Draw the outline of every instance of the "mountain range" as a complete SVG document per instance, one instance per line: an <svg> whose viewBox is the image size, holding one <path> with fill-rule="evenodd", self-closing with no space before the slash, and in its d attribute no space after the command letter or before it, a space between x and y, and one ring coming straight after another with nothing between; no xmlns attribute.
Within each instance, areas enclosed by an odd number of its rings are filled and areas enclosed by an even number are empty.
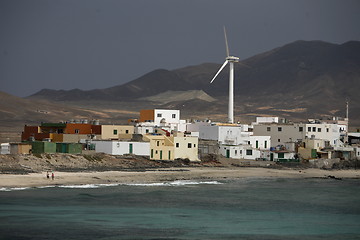
<svg viewBox="0 0 360 240"><path fill-rule="evenodd" d="M349 101L350 125L360 127L360 50L360 41L350 41L343 44L335 44L319 41L297 41L281 47L259 54L235 64L235 120L242 122L252 122L256 116L278 116L287 118L294 121L304 121L308 118L331 118L335 116L345 117L345 104ZM180 109L182 119L196 118L201 119L208 118L219 121L227 121L228 69L224 69L213 83L209 83L222 64L205 63L173 70L158 69L150 72L137 79L124 84L108 88L85 91L79 89L67 90L58 90L44 89L26 98L21 98L0 92L0 132L6 137L10 136L4 133L12 128L18 134L24 124L37 124L42 121L65 121L78 118L99 119L104 123L112 124L125 123L128 118L138 118L138 112L142 109L161 108Z"/></svg>
<svg viewBox="0 0 360 240"><path fill-rule="evenodd" d="M316 117L327 118L345 115L345 102L350 101L350 115L353 119L353 123L359 124L360 108L357 103L360 99L360 41L350 41L343 44L335 44L319 41L297 41L281 47L254 56L244 60L239 64L235 65L235 113L236 119L241 120L258 115L278 115L296 120ZM206 63L199 65L186 67L174 70L157 69L127 83L108 88L85 91L77 89L67 91L44 89L27 98L32 99L44 99L54 101L70 101L75 105L85 101L89 101L96 105L96 101L116 102L120 103L131 102L141 110L144 102L151 107L177 107L189 117L196 117L199 110L204 115L211 113L210 118L217 114L226 120L228 85L228 72L226 68L212 84L208 84L222 64ZM184 94L190 90L192 94Z"/></svg>

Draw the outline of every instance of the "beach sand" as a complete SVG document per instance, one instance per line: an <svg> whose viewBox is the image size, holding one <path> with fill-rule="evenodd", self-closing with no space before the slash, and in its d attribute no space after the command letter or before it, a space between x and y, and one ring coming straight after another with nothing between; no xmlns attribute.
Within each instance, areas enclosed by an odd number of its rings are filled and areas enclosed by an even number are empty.
<svg viewBox="0 0 360 240"><path fill-rule="evenodd" d="M10 174L0 174L0 188L14 188L35 187L59 185L73 185L96 184L125 184L150 183L169 182L179 180L212 181L230 180L244 178L327 178L331 176L338 178L360 178L360 170L335 170L307 169L303 170L287 169L251 168L252 167L240 168L214 168L201 167L197 168L178 168L156 169L144 171L115 171L93 172L54 172L55 177L52 181L50 172L50 179L46 179L46 172L38 173L32 173L24 175Z"/></svg>

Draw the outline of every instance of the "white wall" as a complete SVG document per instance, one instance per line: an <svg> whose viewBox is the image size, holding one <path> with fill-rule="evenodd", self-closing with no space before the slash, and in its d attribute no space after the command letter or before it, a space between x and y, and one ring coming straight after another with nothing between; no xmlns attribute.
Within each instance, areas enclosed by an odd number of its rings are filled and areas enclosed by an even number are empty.
<svg viewBox="0 0 360 240"><path fill-rule="evenodd" d="M10 154L10 143L1 143L1 147L0 152L2 154Z"/></svg>
<svg viewBox="0 0 360 240"><path fill-rule="evenodd" d="M236 146L226 145L221 144L220 147L219 152L222 156L227 157L227 152L228 150L230 154L230 158L239 159L244 159L255 160L256 158L260 158L261 154L260 155L260 150L255 149L248 145L240 145Z"/></svg>
<svg viewBox="0 0 360 240"><path fill-rule="evenodd" d="M209 121L204 122L202 121L198 121L200 122L188 123L187 126L186 131L191 132L199 132L200 126L210 126L211 124L211 122Z"/></svg>
<svg viewBox="0 0 360 240"><path fill-rule="evenodd" d="M313 123L315 124L306 124L305 127L305 135L307 138L311 138L322 139L328 141L329 141L331 146L341 146L340 135L341 134L340 129L341 127L337 124L317 123Z"/></svg>
<svg viewBox="0 0 360 240"><path fill-rule="evenodd" d="M95 145L95 151L97 152L101 152L113 155L120 155L129 154L130 152L130 144L132 144L132 154L133 154L141 156L150 156L150 143L148 142L133 142L113 141L92 141Z"/></svg>
<svg viewBox="0 0 360 240"><path fill-rule="evenodd" d="M173 110L159 109L155 109L154 112L154 120L155 124L159 125L162 119L165 119L165 122L169 124L179 124L180 122L180 110ZM173 117L173 114L175 114L175 117Z"/></svg>

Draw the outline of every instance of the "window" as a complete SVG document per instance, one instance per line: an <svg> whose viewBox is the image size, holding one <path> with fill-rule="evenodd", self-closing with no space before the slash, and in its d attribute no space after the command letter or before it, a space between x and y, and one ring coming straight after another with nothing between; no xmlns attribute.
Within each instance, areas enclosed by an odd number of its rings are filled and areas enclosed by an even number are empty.
<svg viewBox="0 0 360 240"><path fill-rule="evenodd" d="M249 146L251 143L249 140L248 142Z"/></svg>
<svg viewBox="0 0 360 240"><path fill-rule="evenodd" d="M146 133L149 133L149 129L146 129Z"/></svg>
<svg viewBox="0 0 360 240"><path fill-rule="evenodd" d="M192 144L190 143L188 143L188 148L191 148L192 146Z"/></svg>
<svg viewBox="0 0 360 240"><path fill-rule="evenodd" d="M235 150L235 155L237 155L237 150Z"/></svg>
<svg viewBox="0 0 360 240"><path fill-rule="evenodd" d="M242 150L240 150L240 154L242 154Z"/></svg>
<svg viewBox="0 0 360 240"><path fill-rule="evenodd" d="M194 149L196 146L196 144L194 144Z"/></svg>
<svg viewBox="0 0 360 240"><path fill-rule="evenodd" d="M281 132L282 131L282 127L278 127L278 131Z"/></svg>
<svg viewBox="0 0 360 240"><path fill-rule="evenodd" d="M271 131L271 127L267 127L267 131L270 132Z"/></svg>
<svg viewBox="0 0 360 240"><path fill-rule="evenodd" d="M321 132L321 128L318 128L318 132Z"/></svg>
<svg viewBox="0 0 360 240"><path fill-rule="evenodd" d="M299 127L299 132L303 132L303 127Z"/></svg>
<svg viewBox="0 0 360 240"><path fill-rule="evenodd" d="M259 145L257 139L256 142L256 148L259 148Z"/></svg>
<svg viewBox="0 0 360 240"><path fill-rule="evenodd" d="M129 132L129 130L128 130L125 131L127 135Z"/></svg>
<svg viewBox="0 0 360 240"><path fill-rule="evenodd" d="M311 132L311 127L308 127L308 132Z"/></svg>
<svg viewBox="0 0 360 240"><path fill-rule="evenodd" d="M157 141L157 146L159 146L160 141Z"/></svg>
<svg viewBox="0 0 360 240"><path fill-rule="evenodd" d="M313 127L312 130L314 132L316 132L316 127Z"/></svg>
<svg viewBox="0 0 360 240"><path fill-rule="evenodd" d="M246 155L252 155L252 151L253 150L250 149L246 150Z"/></svg>
<svg viewBox="0 0 360 240"><path fill-rule="evenodd" d="M280 139L278 139L278 142L280 142Z"/></svg>
<svg viewBox="0 0 360 240"><path fill-rule="evenodd" d="M284 153L278 153L278 158L284 159Z"/></svg>
<svg viewBox="0 0 360 240"><path fill-rule="evenodd" d="M75 129L75 134L79 134L80 132L80 130L79 129Z"/></svg>
<svg viewBox="0 0 360 240"><path fill-rule="evenodd" d="M113 130L113 135L117 135L117 130Z"/></svg>
<svg viewBox="0 0 360 240"><path fill-rule="evenodd" d="M176 114L172 114L172 118L176 118Z"/></svg>
<svg viewBox="0 0 360 240"><path fill-rule="evenodd" d="M264 144L264 148L267 148L267 141L265 141Z"/></svg>
<svg viewBox="0 0 360 240"><path fill-rule="evenodd" d="M158 112L157 117L162 117L162 115L163 114L159 113Z"/></svg>
<svg viewBox="0 0 360 240"><path fill-rule="evenodd" d="M179 143L176 143L176 148L179 148Z"/></svg>
<svg viewBox="0 0 360 240"><path fill-rule="evenodd" d="M326 128L326 132L329 132L329 128Z"/></svg>

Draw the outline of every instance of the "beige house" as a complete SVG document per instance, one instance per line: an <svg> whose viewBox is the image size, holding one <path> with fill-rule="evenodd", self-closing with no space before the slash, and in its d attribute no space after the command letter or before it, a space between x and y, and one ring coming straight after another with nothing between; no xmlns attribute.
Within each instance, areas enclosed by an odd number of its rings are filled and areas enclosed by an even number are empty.
<svg viewBox="0 0 360 240"><path fill-rule="evenodd" d="M303 142L303 146L298 148L298 152L300 156L304 159L312 159L317 158L317 153L321 151L325 146L325 141L321 139L309 138L305 138Z"/></svg>
<svg viewBox="0 0 360 240"><path fill-rule="evenodd" d="M125 140L129 140L131 139L133 134L134 134L134 126L130 125L102 125L101 128L101 139L104 140L118 139Z"/></svg>
<svg viewBox="0 0 360 240"><path fill-rule="evenodd" d="M150 160L167 160L184 159L188 159L191 161L199 161L198 156L198 138L191 136L186 136L182 135L172 136L168 137L164 135L146 135L150 142Z"/></svg>

